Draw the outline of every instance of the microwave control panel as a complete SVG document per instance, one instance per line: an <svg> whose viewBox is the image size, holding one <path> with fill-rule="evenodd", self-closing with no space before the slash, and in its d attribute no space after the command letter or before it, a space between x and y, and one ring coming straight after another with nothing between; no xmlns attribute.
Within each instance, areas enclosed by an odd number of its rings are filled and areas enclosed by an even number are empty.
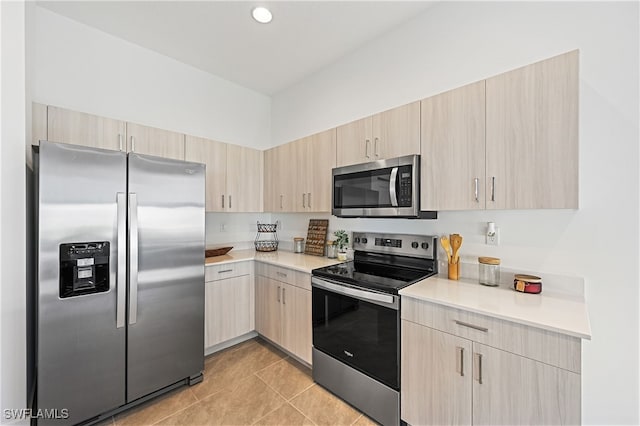
<svg viewBox="0 0 640 426"><path fill-rule="evenodd" d="M412 177L411 166L401 166L398 170L398 184L399 186L397 195L399 207L412 207Z"/></svg>

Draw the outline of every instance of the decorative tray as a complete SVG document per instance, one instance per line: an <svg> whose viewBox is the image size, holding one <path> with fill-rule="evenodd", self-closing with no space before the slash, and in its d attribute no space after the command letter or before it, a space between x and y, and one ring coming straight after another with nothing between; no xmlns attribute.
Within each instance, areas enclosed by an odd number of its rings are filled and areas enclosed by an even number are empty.
<svg viewBox="0 0 640 426"><path fill-rule="evenodd" d="M211 249L206 249L205 252L205 256L206 258L211 257L220 256L225 254L229 252L233 247L219 247L221 248Z"/></svg>

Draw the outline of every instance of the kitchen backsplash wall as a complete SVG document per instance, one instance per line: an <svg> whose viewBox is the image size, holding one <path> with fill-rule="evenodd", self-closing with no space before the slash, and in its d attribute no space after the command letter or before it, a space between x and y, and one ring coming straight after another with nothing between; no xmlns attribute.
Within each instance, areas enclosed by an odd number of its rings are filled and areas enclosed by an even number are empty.
<svg viewBox="0 0 640 426"><path fill-rule="evenodd" d="M205 217L206 235L206 246L211 248L219 246L231 245L236 249L254 248L253 243L256 237L257 231L257 222L266 223L270 223L272 216L268 213L207 213Z"/></svg>

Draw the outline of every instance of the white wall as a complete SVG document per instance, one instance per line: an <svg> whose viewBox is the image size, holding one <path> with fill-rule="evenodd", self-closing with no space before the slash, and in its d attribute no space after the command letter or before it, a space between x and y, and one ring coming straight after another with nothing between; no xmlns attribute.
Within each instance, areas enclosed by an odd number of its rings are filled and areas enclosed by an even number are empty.
<svg viewBox="0 0 640 426"><path fill-rule="evenodd" d="M580 210L549 211L441 212L437 221L331 219L331 227L359 230L441 234L459 232L465 237L462 253L469 260L478 255L494 255L502 258L505 267L583 276L594 339L583 344L583 422L589 424L638 424L639 372L638 349L639 339L638 242L639 202L638 150L639 10L637 2L615 3L574 2L509 2L483 3L442 2L415 19L358 50L296 85L274 96L272 107L272 143L276 145L402 104L438 93L576 48L580 48ZM501 246L489 247L482 244L483 225L491 219L501 228ZM281 218L287 237L307 230L304 221L273 214L274 219ZM288 231L288 223L300 229Z"/></svg>
<svg viewBox="0 0 640 426"><path fill-rule="evenodd" d="M266 96L110 35L36 6L35 17L35 46L33 75L33 101L124 120L235 144L260 148L268 146L270 137L270 98Z"/></svg>
<svg viewBox="0 0 640 426"><path fill-rule="evenodd" d="M25 108L25 1L0 2L0 37L1 41L0 92L1 96L0 117L0 238L0 348L0 409L26 408L26 331L25 272L25 189L24 142L26 137ZM0 423L10 422L1 411Z"/></svg>

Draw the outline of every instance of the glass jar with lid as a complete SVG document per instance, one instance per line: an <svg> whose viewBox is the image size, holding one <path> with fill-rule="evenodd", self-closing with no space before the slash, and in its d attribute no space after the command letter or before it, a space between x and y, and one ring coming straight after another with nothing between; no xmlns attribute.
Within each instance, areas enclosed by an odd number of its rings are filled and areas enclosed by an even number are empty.
<svg viewBox="0 0 640 426"><path fill-rule="evenodd" d="M493 257L478 257L479 267L479 283L483 285L490 286L498 286L500 282L500 259Z"/></svg>
<svg viewBox="0 0 640 426"><path fill-rule="evenodd" d="M337 246L334 241L330 241L327 241L327 257L333 259L337 257Z"/></svg>
<svg viewBox="0 0 640 426"><path fill-rule="evenodd" d="M300 237L294 237L294 253L303 253L304 251L304 238Z"/></svg>

